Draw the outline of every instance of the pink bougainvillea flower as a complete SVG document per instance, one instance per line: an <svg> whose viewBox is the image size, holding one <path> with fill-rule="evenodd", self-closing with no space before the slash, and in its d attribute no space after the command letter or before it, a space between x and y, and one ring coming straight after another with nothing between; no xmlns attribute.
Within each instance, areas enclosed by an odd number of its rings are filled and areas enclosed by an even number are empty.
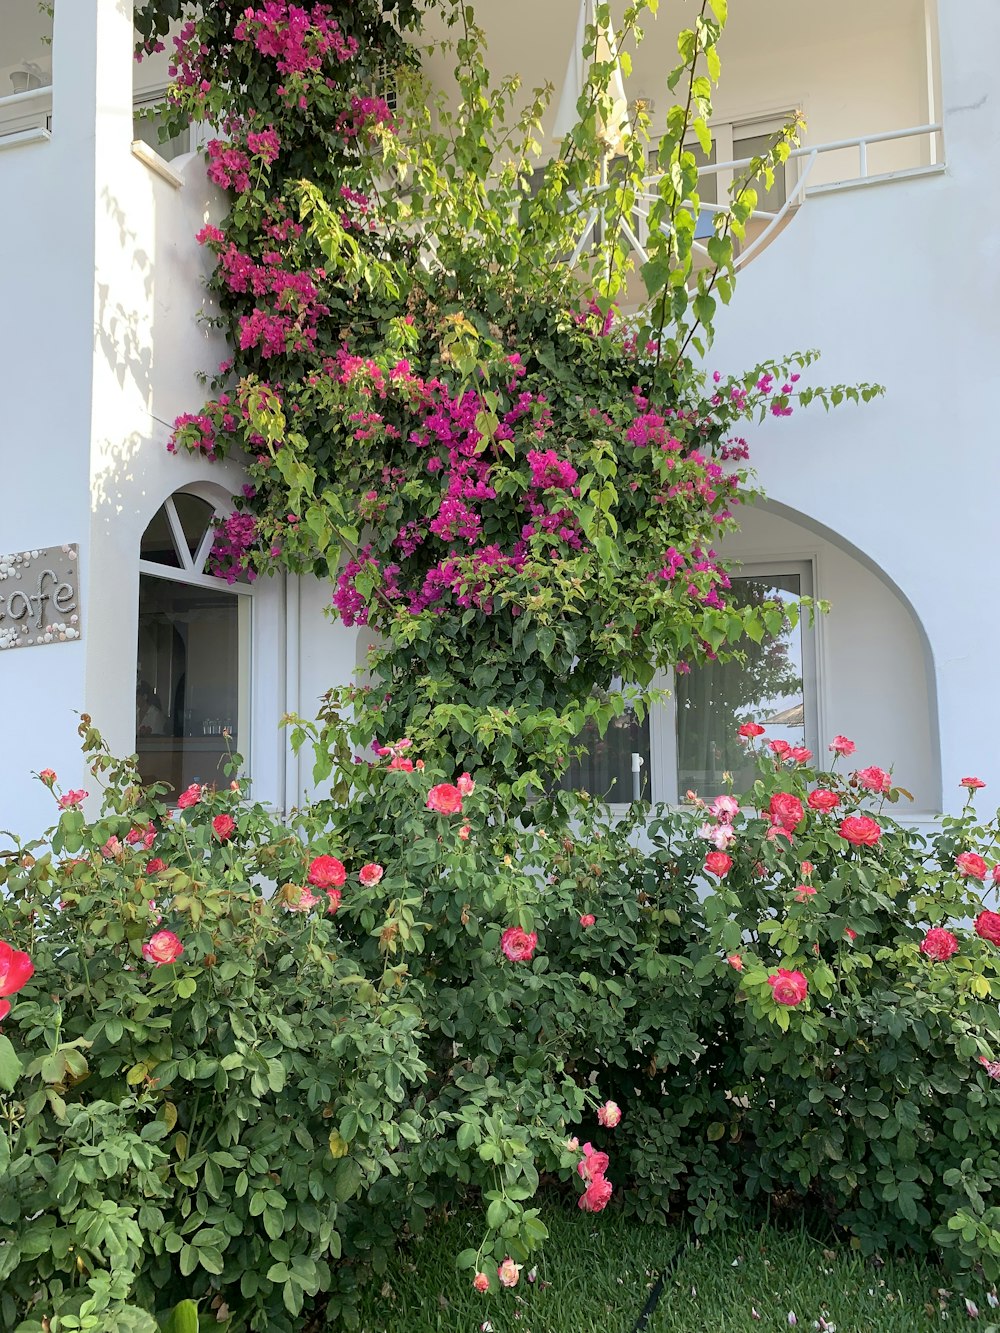
<svg viewBox="0 0 1000 1333"><path fill-rule="evenodd" d="M475 1273L472 1285L477 1292L481 1294L485 1293L489 1290L490 1282L488 1275L481 1271Z"/></svg>
<svg viewBox="0 0 1000 1333"><path fill-rule="evenodd" d="M289 885L286 891L290 895L284 900L283 905L286 911L297 913L306 913L320 900L319 896L312 893L308 887Z"/></svg>
<svg viewBox="0 0 1000 1333"><path fill-rule="evenodd" d="M737 799L730 795L719 795L709 804L709 813L715 818L723 823L730 823L739 812L740 807Z"/></svg>
<svg viewBox="0 0 1000 1333"><path fill-rule="evenodd" d="M342 896L340 889L336 888L329 888L325 890L328 898L328 905L326 914L330 915L335 914L341 904Z"/></svg>
<svg viewBox="0 0 1000 1333"><path fill-rule="evenodd" d="M790 793L778 792L772 795L769 803L768 816L772 825L791 834L804 819L804 809L799 799Z"/></svg>
<svg viewBox="0 0 1000 1333"><path fill-rule="evenodd" d="M508 1288L516 1286L519 1280L522 1265L518 1264L510 1257L506 1257L498 1267L498 1277L501 1285Z"/></svg>
<svg viewBox="0 0 1000 1333"><path fill-rule="evenodd" d="M835 754L847 756L855 752L856 746L853 741L841 735L836 735L828 748Z"/></svg>
<svg viewBox="0 0 1000 1333"><path fill-rule="evenodd" d="M963 852L956 857L956 868L960 876L984 880L988 873L988 865L984 858L974 852Z"/></svg>
<svg viewBox="0 0 1000 1333"><path fill-rule="evenodd" d="M427 795L426 807L432 811L446 815L462 813L462 794L458 787L452 784L442 783L431 788Z"/></svg>
<svg viewBox="0 0 1000 1333"><path fill-rule="evenodd" d="M16 950L7 942L0 940L0 998L11 995L22 989L34 972L34 965L29 955L25 952Z"/></svg>
<svg viewBox="0 0 1000 1333"><path fill-rule="evenodd" d="M833 790L819 788L810 792L807 798L807 804L812 810L823 813L827 813L834 809L840 802L840 798Z"/></svg>
<svg viewBox="0 0 1000 1333"><path fill-rule="evenodd" d="M220 841L226 841L232 836L236 829L236 822L229 814L221 814L213 818L212 823L213 832Z"/></svg>
<svg viewBox="0 0 1000 1333"><path fill-rule="evenodd" d="M613 1190L611 1182L603 1175L597 1175L588 1184L578 1202L578 1207L586 1212L596 1213L602 1211L607 1205L610 1200Z"/></svg>
<svg viewBox="0 0 1000 1333"><path fill-rule="evenodd" d="M934 927L927 931L920 945L920 951L934 961L946 961L959 950L959 942L956 936L948 929Z"/></svg>
<svg viewBox="0 0 1000 1333"><path fill-rule="evenodd" d="M589 1141L582 1146L583 1157L577 1166L578 1175L587 1182L599 1176L604 1175L609 1165L609 1158L606 1153L595 1150Z"/></svg>
<svg viewBox="0 0 1000 1333"><path fill-rule="evenodd" d="M620 1122L622 1117L622 1113L620 1108L616 1102L609 1100L602 1106L598 1108L597 1115L598 1122L604 1127L609 1128L615 1128Z"/></svg>
<svg viewBox="0 0 1000 1333"><path fill-rule="evenodd" d="M166 870L166 864L161 858L152 858L147 863L145 869L147 875L154 875Z"/></svg>
<svg viewBox="0 0 1000 1333"><path fill-rule="evenodd" d="M51 789L57 780L57 775L51 768L44 768L39 772L38 776L43 783Z"/></svg>
<svg viewBox="0 0 1000 1333"><path fill-rule="evenodd" d="M812 896L816 895L816 889L808 885L798 885L794 891L794 898L797 903L804 903Z"/></svg>
<svg viewBox="0 0 1000 1333"><path fill-rule="evenodd" d="M197 783L193 783L184 791L178 796L176 804L179 808L184 809L192 807L200 802L202 798L202 787Z"/></svg>
<svg viewBox="0 0 1000 1333"><path fill-rule="evenodd" d="M371 887L377 885L383 877L384 873L384 869L379 863L369 863L361 867L359 874L359 881L366 887Z"/></svg>
<svg viewBox="0 0 1000 1333"><path fill-rule="evenodd" d="M320 855L313 859L308 869L307 876L308 882L315 887L326 889L343 886L346 880L346 871L342 862L335 857L328 855Z"/></svg>
<svg viewBox="0 0 1000 1333"><path fill-rule="evenodd" d="M984 788L986 783L977 777L965 777L961 779L960 785L972 791Z"/></svg>
<svg viewBox="0 0 1000 1333"><path fill-rule="evenodd" d="M873 846L878 843L882 835L882 829L875 820L867 816L850 816L843 819L838 829L839 835L854 846Z"/></svg>
<svg viewBox="0 0 1000 1333"><path fill-rule="evenodd" d="M184 952L183 946L177 935L168 930L155 932L142 947L143 958L157 966L174 963Z"/></svg>
<svg viewBox="0 0 1000 1333"><path fill-rule="evenodd" d="M977 917L974 926L976 934L981 938L996 945L1000 945L1000 914L984 909Z"/></svg>
<svg viewBox="0 0 1000 1333"><path fill-rule="evenodd" d="M714 851L707 854L704 864L705 871L721 879L729 872L733 864L732 858L722 851Z"/></svg>
<svg viewBox="0 0 1000 1333"><path fill-rule="evenodd" d="M458 777L456 785L460 795L464 797L472 794L475 788L475 782L469 774L464 772Z"/></svg>
<svg viewBox="0 0 1000 1333"><path fill-rule="evenodd" d="M771 987L773 998L776 1003L786 1006L793 1007L801 1003L806 997L808 990L808 983L806 977L798 970L779 969L774 973L767 977L767 984Z"/></svg>
<svg viewBox="0 0 1000 1333"><path fill-rule="evenodd" d="M89 796L89 792L81 789L70 790L63 794L58 800L59 807L65 810L77 807Z"/></svg>
<svg viewBox="0 0 1000 1333"><path fill-rule="evenodd" d="M858 783L868 790L878 793L888 793L891 788L891 775L880 767L871 766L857 771L854 776Z"/></svg>
<svg viewBox="0 0 1000 1333"><path fill-rule="evenodd" d="M533 932L528 933L518 926L513 926L506 929L501 936L501 945L502 951L508 960L515 962L529 961L532 957L537 944L537 934Z"/></svg>
<svg viewBox="0 0 1000 1333"><path fill-rule="evenodd" d="M759 724L754 722L749 722L742 725L738 728L738 736L745 739L752 739L764 734L765 728Z"/></svg>
<svg viewBox="0 0 1000 1333"><path fill-rule="evenodd" d="M744 963L740 954L729 954L726 959L727 964L737 972L742 972L744 969Z"/></svg>

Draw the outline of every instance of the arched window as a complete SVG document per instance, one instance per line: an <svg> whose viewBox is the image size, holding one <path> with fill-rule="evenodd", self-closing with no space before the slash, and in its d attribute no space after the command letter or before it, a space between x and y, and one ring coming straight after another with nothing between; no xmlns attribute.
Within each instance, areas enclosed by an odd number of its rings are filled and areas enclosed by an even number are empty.
<svg viewBox="0 0 1000 1333"><path fill-rule="evenodd" d="M197 492L179 491L165 501L146 529L141 539L136 692L136 746L140 771L146 780L167 782L175 794L195 782L221 785L231 780L225 768L229 754L238 752L248 758L249 664L252 592L248 582L230 582L211 573L216 523L226 512Z"/></svg>

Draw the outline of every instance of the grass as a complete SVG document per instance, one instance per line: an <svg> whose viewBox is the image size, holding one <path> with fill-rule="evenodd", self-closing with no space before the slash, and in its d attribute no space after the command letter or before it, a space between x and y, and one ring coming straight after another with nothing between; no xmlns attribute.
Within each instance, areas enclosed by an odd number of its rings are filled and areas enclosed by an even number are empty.
<svg viewBox="0 0 1000 1333"><path fill-rule="evenodd" d="M944 1279L938 1270L911 1259L872 1264L846 1248L810 1235L804 1226L745 1225L699 1241L677 1226L641 1226L610 1210L596 1218L560 1208L550 1208L545 1218L551 1234L539 1258L535 1283L526 1281L527 1266L516 1289L479 1295L471 1289L471 1273L454 1269L455 1254L480 1240L479 1218L454 1218L403 1249L382 1279L368 1288L361 1309L362 1333L514 1333L631 1333L657 1277L687 1238L644 1333L771 1333L788 1329L790 1312L801 1330L836 1328L836 1333L914 1333L958 1325L988 1333L1000 1333L1000 1311L989 1308L986 1290L973 1295L980 1308L979 1320L970 1319L963 1296L941 1290Z"/></svg>

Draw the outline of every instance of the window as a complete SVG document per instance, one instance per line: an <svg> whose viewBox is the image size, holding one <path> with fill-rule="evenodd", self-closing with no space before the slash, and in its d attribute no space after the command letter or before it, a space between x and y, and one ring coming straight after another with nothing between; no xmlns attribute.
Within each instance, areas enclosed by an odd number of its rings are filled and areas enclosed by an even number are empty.
<svg viewBox="0 0 1000 1333"><path fill-rule="evenodd" d="M164 122L163 114L156 109L162 104L166 92L154 94L144 94L142 100L135 101L133 109L133 138L144 143L166 161L170 161L192 150L192 133L189 127L163 141L159 135Z"/></svg>
<svg viewBox="0 0 1000 1333"><path fill-rule="evenodd" d="M599 737L595 726L586 730L579 739L589 752L573 763L562 785L587 790L614 803L633 799L634 755L641 759L639 788L644 799L673 803L683 802L689 789L707 798L726 790L728 773L736 793L749 789L757 773L736 733L743 721L755 720L767 727L767 739L782 739L817 750L817 734L814 637L810 627L800 622L793 626L786 617L775 633L765 635L760 645L744 640L744 660L705 664L674 676L673 682L654 681L655 688L667 683L672 693L666 704L655 704L642 722L629 709ZM808 561L772 566L746 566L732 580L730 604L744 606L789 601L812 595L812 570Z"/></svg>
<svg viewBox="0 0 1000 1333"><path fill-rule="evenodd" d="M224 765L230 752L248 753L249 657L252 594L249 584L230 584L209 572L218 509L196 493L179 492L167 500L147 527L141 542L136 693L136 751L144 780L166 782L174 794L194 783L228 783Z"/></svg>

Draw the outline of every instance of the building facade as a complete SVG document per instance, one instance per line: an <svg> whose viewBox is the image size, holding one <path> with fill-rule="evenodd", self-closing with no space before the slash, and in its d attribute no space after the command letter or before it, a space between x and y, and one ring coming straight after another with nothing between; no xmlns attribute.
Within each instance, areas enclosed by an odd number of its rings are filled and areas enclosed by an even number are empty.
<svg viewBox="0 0 1000 1333"><path fill-rule="evenodd" d="M757 697L772 732L822 751L836 732L854 737L861 762L890 766L915 799L906 816L918 819L961 805L963 774L1000 781L1000 708L991 676L1000 638L992 608L993 506L1000 470L992 435L1000 330L996 315L1000 243L991 226L992 154L1000 133L1000 103L991 54L1000 48L1000 14L991 0L885 0L828 7L732 4L711 160L705 163L705 200L721 200L734 163L752 155L789 112L801 108L808 124L802 147L762 204L745 248L736 300L721 315L711 364L727 374L800 347L822 349L818 380L881 382L886 396L862 408L810 409L757 430L749 444L768 503L749 509L725 552L741 563L745 592L805 593L832 605L814 625L779 635L787 683ZM286 810L308 793L308 758L291 756L279 724L285 712L312 713L326 687L347 681L363 656L367 637L328 619L329 589L298 576L231 585L207 572L212 520L243 482L239 467L166 452L172 420L201 403L196 372L213 370L226 352L203 323L205 258L193 237L224 210L194 140L160 145L152 123L135 117L165 86L165 62L134 63L131 16L120 0L57 0L53 21L31 0L10 0L0 20L0 214L2 247L4 426L0 441L0 691L6 722L0 773L0 826L35 833L52 818L51 798L30 774L55 768L63 787L93 788L78 748L75 712L89 713L115 753L138 751L143 772L178 785L219 780L229 731L263 799ZM677 684L671 703L654 708L648 727L627 727L589 771L595 786L620 796L633 752L643 755L643 789L666 801L709 788L731 764L719 738L719 704L741 681L706 677ZM577 20L578 0L481 0L493 67L522 73L525 86L561 82ZM634 56L627 93L657 101L674 50L676 17L665 8ZM430 57L429 75L445 83L446 57Z"/></svg>

